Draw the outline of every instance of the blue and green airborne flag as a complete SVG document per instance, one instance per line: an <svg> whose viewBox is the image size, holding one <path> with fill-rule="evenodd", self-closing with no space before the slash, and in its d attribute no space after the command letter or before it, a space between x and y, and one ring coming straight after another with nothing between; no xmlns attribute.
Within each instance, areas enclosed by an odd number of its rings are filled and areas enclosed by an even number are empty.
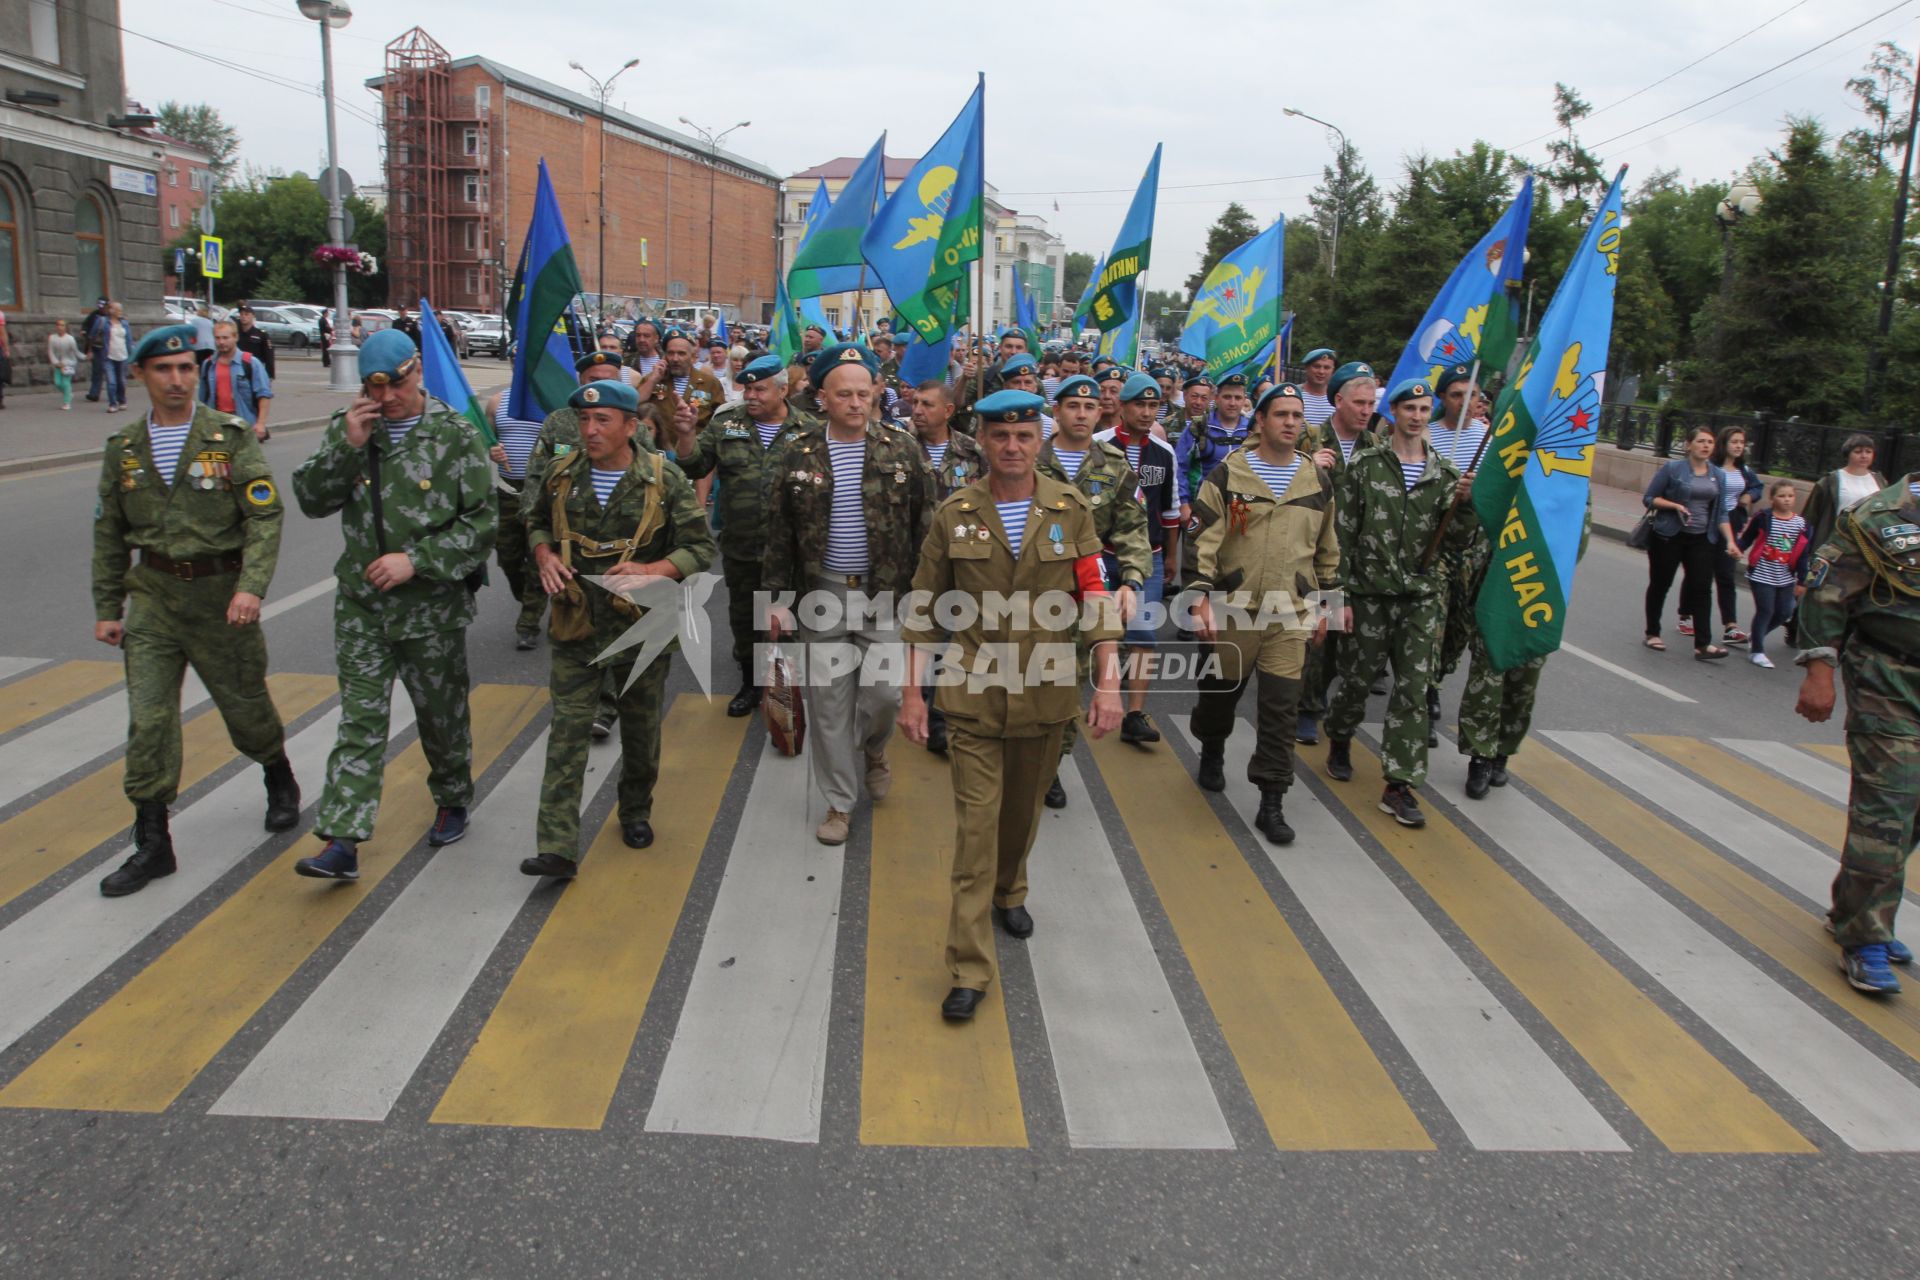
<svg viewBox="0 0 1920 1280"><path fill-rule="evenodd" d="M1179 346L1185 354L1207 360L1207 376L1217 379L1268 353L1280 329L1282 317L1284 218L1278 218L1270 228L1225 255L1206 277L1195 295Z"/></svg>
<svg viewBox="0 0 1920 1280"><path fill-rule="evenodd" d="M1493 431L1473 488L1473 505L1493 544L1493 559L1476 604L1476 617L1495 669L1507 670L1560 647L1585 523L1607 364L1621 241L1623 166L1591 223L1548 308L1516 378L1493 407Z"/></svg>
<svg viewBox="0 0 1920 1280"><path fill-rule="evenodd" d="M568 319L582 282L544 159L540 161L533 213L509 296L507 312L517 346L507 413L512 417L538 421L565 405L577 383Z"/></svg>
<svg viewBox="0 0 1920 1280"><path fill-rule="evenodd" d="M1113 358L1131 367L1137 359L1140 298L1137 283L1139 275L1149 266L1162 146L1157 144L1151 161L1134 196L1113 247L1100 271L1095 275L1089 314L1094 324L1102 333L1102 351L1108 350L1108 336L1125 326L1131 329L1134 337L1121 349L1116 342Z"/></svg>
<svg viewBox="0 0 1920 1280"><path fill-rule="evenodd" d="M984 197L983 160L984 74L961 112L887 199L860 242L862 250L902 318L918 337L902 361L901 377L909 382L945 373L952 334L966 311L967 269L982 253Z"/></svg>
<svg viewBox="0 0 1920 1280"><path fill-rule="evenodd" d="M428 300L422 296L418 307L421 338L422 382L426 392L464 414L473 425L490 448L499 442L483 405L473 391Z"/></svg>
<svg viewBox="0 0 1920 1280"><path fill-rule="evenodd" d="M1445 367L1479 360L1485 377L1506 371L1517 341L1517 292L1507 288L1522 277L1533 196L1533 177L1529 174L1511 205L1491 229L1459 263L1426 312L1383 388L1390 388L1411 377L1434 381ZM1383 397L1379 413L1391 416Z"/></svg>
<svg viewBox="0 0 1920 1280"><path fill-rule="evenodd" d="M788 274L788 295L797 300L858 290L864 273L861 239L872 219L875 207L884 191L885 146L886 136L884 132L871 148L835 200L829 199L823 179L809 209L805 230Z"/></svg>
<svg viewBox="0 0 1920 1280"><path fill-rule="evenodd" d="M1030 289L1023 280L1020 268L1022 264L1015 262L1011 271L1012 289L1010 309L1014 326L1022 332L1026 339L1029 351L1038 358L1041 351L1037 303Z"/></svg>
<svg viewBox="0 0 1920 1280"><path fill-rule="evenodd" d="M784 361L790 361L802 348L802 326L796 309L788 293L785 278L776 273L776 298L770 326L769 343L772 351Z"/></svg>

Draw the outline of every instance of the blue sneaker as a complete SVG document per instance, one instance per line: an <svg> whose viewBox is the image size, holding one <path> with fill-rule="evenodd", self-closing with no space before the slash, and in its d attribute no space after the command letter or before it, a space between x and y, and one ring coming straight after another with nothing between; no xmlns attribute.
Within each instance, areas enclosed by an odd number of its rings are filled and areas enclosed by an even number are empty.
<svg viewBox="0 0 1920 1280"><path fill-rule="evenodd" d="M329 841L319 855L298 860L294 868L297 874L305 877L347 881L358 880L357 846L354 842L335 838Z"/></svg>
<svg viewBox="0 0 1920 1280"><path fill-rule="evenodd" d="M438 809L435 821L428 835L429 846L440 847L457 842L467 834L467 811L465 807L455 806L443 806Z"/></svg>
<svg viewBox="0 0 1920 1280"><path fill-rule="evenodd" d="M1847 980L1855 989L1872 994L1892 994L1901 991L1901 984L1888 965L1888 949L1885 943L1871 943L1844 949L1841 967Z"/></svg>
<svg viewBox="0 0 1920 1280"><path fill-rule="evenodd" d="M1914 953L1906 944L1896 939L1889 939L1885 944L1888 960L1891 964L1900 965L1911 965Z"/></svg>
<svg viewBox="0 0 1920 1280"><path fill-rule="evenodd" d="M1300 713L1297 718L1295 737L1297 743L1310 745L1318 743L1319 737L1316 718L1310 714Z"/></svg>

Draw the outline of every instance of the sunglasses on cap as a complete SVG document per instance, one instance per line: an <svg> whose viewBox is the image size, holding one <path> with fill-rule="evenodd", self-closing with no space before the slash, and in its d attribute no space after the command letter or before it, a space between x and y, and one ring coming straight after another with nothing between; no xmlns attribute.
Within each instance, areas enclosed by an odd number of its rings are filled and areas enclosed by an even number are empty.
<svg viewBox="0 0 1920 1280"><path fill-rule="evenodd" d="M363 378L363 384L370 386L384 386L402 381L412 373L419 365L419 358L417 355L405 362L391 374L381 371L370 373Z"/></svg>

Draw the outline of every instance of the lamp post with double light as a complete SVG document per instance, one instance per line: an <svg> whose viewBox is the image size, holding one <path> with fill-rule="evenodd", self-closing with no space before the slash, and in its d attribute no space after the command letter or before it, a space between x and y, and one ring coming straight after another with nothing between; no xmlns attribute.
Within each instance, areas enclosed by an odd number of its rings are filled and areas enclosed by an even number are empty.
<svg viewBox="0 0 1920 1280"><path fill-rule="evenodd" d="M332 31L346 26L351 20L351 7L344 0L296 0L299 13L319 26L323 61L323 93L329 173L325 192L328 202L328 243L340 246L346 239L344 201L346 193L339 189L339 165L331 40ZM338 261L334 265L334 339L331 350L331 389L343 391L359 389L357 346L352 342L346 266Z"/></svg>
<svg viewBox="0 0 1920 1280"><path fill-rule="evenodd" d="M1336 157L1335 176L1340 177L1343 171L1347 142L1346 135L1338 126L1300 110L1289 107L1283 109L1283 115L1299 118L1320 125L1338 135L1340 146ZM1337 250L1340 227L1341 201L1342 192L1334 191L1332 232L1329 259L1329 279L1337 278Z"/></svg>
<svg viewBox="0 0 1920 1280"><path fill-rule="evenodd" d="M721 143L732 133L750 125L751 121L743 121L716 134L694 123L683 115L678 121L699 134L709 147L709 240L707 258L706 304L710 309L716 306L713 295L715 239L715 226L717 155Z"/></svg>
<svg viewBox="0 0 1920 1280"><path fill-rule="evenodd" d="M597 336L606 323L606 180L606 148L608 103L612 87L620 76L638 64L638 57L628 60L603 81L593 76L577 61L570 62L569 66L584 76L592 86L599 105L599 174L597 200L597 249L598 263L596 281L597 315L595 327Z"/></svg>

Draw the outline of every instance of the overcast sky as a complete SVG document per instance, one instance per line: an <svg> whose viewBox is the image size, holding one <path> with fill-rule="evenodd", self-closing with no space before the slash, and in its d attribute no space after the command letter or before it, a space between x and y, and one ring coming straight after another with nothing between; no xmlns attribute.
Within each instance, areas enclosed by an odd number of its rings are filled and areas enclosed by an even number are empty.
<svg viewBox="0 0 1920 1280"><path fill-rule="evenodd" d="M1879 39L1920 44L1920 0L1638 0L1433 5L1422 0L1352 0L1336 5L1227 0L1174 5L1137 0L1014 6L897 5L869 25L852 9L740 0L723 5L534 5L518 0L353 0L354 21L334 36L343 164L360 184L381 180L376 97L362 85L382 68L383 44L418 23L456 58L479 54L563 85L585 88L572 59L601 75L639 56L615 89L614 105L668 126L683 115L712 128L750 119L728 147L783 174L865 149L886 128L889 155L919 155L958 113L979 70L987 74L986 174L1010 206L1044 215L1075 251L1105 251L1156 141L1166 146L1150 283L1170 285L1193 270L1209 223L1235 198L1261 221L1300 214L1331 150L1325 130L1280 113L1290 105L1341 126L1387 191L1410 153L1448 154L1480 138L1544 162L1554 81L1568 81L1596 107L1581 136L1611 166L1677 167L1691 179L1727 177L1776 141L1788 114L1815 114L1837 132L1860 121L1843 87ZM313 173L325 162L318 36L291 0L122 0L128 93L151 106L169 97L210 103L241 131L245 162ZM141 37L156 37L257 72L235 71Z"/></svg>

